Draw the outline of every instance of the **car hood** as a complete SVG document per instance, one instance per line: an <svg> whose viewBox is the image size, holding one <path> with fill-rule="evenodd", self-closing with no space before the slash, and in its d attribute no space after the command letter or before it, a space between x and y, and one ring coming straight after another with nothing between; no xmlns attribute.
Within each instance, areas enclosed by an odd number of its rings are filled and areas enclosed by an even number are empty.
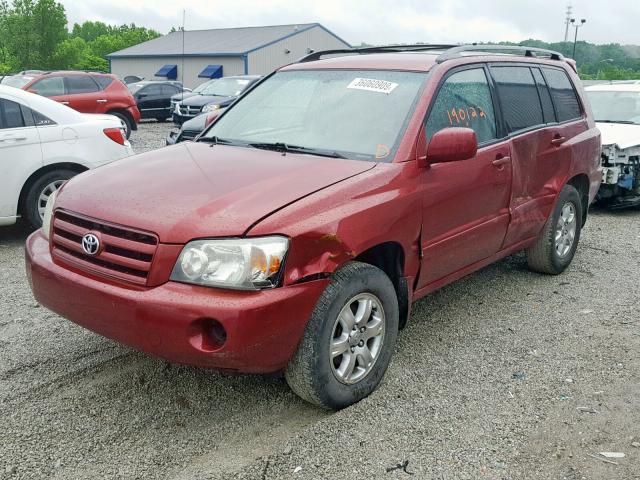
<svg viewBox="0 0 640 480"><path fill-rule="evenodd" d="M198 107L202 107L208 104L214 103L215 104L222 104L229 103L237 97L227 96L203 95L198 95L191 97L181 103L186 106Z"/></svg>
<svg viewBox="0 0 640 480"><path fill-rule="evenodd" d="M640 125L608 123L603 123L597 122L596 124L601 133L602 141L602 145L617 145L620 149L624 149L640 145Z"/></svg>
<svg viewBox="0 0 640 480"><path fill-rule="evenodd" d="M171 101L179 102L185 100L194 96L198 96L199 94L198 93L190 92L185 92L181 93L175 94L171 96Z"/></svg>
<svg viewBox="0 0 640 480"><path fill-rule="evenodd" d="M201 132L205 129L206 120L209 114L208 113L204 113L198 115L191 119L183 123L181 129L183 131L196 131Z"/></svg>
<svg viewBox="0 0 640 480"><path fill-rule="evenodd" d="M329 158L237 147L188 142L118 161L76 176L65 184L57 198L56 207L98 219L156 233L162 242L183 244L195 238L243 235L253 224L285 206L326 187L374 168L376 164L371 162Z"/></svg>

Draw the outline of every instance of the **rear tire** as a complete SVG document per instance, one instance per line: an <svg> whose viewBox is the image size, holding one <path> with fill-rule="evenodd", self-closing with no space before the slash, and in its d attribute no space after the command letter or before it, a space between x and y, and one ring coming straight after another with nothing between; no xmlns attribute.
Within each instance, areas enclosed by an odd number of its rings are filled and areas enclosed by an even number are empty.
<svg viewBox="0 0 640 480"><path fill-rule="evenodd" d="M560 193L557 203L535 244L526 251L528 265L531 270L542 273L553 275L561 274L571 263L578 245L582 226L583 208L581 198L576 188L571 185L565 185Z"/></svg>
<svg viewBox="0 0 640 480"><path fill-rule="evenodd" d="M292 390L304 400L329 409L341 409L357 402L366 397L375 390L382 379L390 362L398 332L398 300L392 283L383 271L371 265L358 262L350 262L334 273L329 284L318 301L304 332L296 353L285 370L285 377Z"/></svg>
<svg viewBox="0 0 640 480"><path fill-rule="evenodd" d="M132 123L130 118L126 115L119 112L109 112L109 114L117 117L120 119L124 126L126 131L126 138L129 139L131 134L132 128Z"/></svg>
<svg viewBox="0 0 640 480"><path fill-rule="evenodd" d="M23 216L34 230L42 227L42 217L47 198L64 183L78 173L74 171L61 169L48 172L36 180L30 187L25 198L25 202L23 208Z"/></svg>

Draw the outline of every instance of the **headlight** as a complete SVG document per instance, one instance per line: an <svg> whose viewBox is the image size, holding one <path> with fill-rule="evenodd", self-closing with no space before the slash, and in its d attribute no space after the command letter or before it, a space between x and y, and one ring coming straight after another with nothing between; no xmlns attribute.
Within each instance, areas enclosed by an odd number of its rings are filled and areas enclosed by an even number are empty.
<svg viewBox="0 0 640 480"><path fill-rule="evenodd" d="M45 237L49 240L51 225L51 220L54 206L57 194L57 190L51 193L47 201L43 217L43 222L42 229Z"/></svg>
<svg viewBox="0 0 640 480"><path fill-rule="evenodd" d="M217 110L221 108L221 106L217 104L208 104L203 107L202 112L209 112Z"/></svg>
<svg viewBox="0 0 640 480"><path fill-rule="evenodd" d="M200 240L189 242L183 249L172 271L171 280L208 286L238 289L255 290L265 288L272 288L277 285L288 246L288 239L279 236L239 239L222 239Z"/></svg>

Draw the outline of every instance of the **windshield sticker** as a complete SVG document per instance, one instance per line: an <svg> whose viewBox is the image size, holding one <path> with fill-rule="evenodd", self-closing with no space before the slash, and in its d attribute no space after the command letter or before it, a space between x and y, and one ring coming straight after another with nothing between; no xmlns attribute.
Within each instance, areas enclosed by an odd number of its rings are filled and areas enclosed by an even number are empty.
<svg viewBox="0 0 640 480"><path fill-rule="evenodd" d="M390 94L399 84L387 81L381 80L372 79L364 78L355 78L346 88L353 89L363 90L387 94Z"/></svg>
<svg viewBox="0 0 640 480"><path fill-rule="evenodd" d="M375 158L378 159L386 158L390 153L390 150L388 146L384 144L378 144L376 147Z"/></svg>

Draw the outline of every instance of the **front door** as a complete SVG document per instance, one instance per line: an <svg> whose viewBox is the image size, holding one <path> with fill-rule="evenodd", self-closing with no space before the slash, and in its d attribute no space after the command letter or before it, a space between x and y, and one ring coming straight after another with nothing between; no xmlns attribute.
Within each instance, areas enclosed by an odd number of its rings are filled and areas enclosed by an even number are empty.
<svg viewBox="0 0 640 480"><path fill-rule="evenodd" d="M441 86L430 111L425 128L427 143L435 132L448 127L471 127L476 133L479 145L477 155L471 159L452 163L433 164L423 172L424 192L423 201L422 266L417 288L424 287L464 268L491 256L500 250L509 224L509 204L512 169L508 139L499 140L494 103L485 68L479 65L451 72Z"/></svg>

